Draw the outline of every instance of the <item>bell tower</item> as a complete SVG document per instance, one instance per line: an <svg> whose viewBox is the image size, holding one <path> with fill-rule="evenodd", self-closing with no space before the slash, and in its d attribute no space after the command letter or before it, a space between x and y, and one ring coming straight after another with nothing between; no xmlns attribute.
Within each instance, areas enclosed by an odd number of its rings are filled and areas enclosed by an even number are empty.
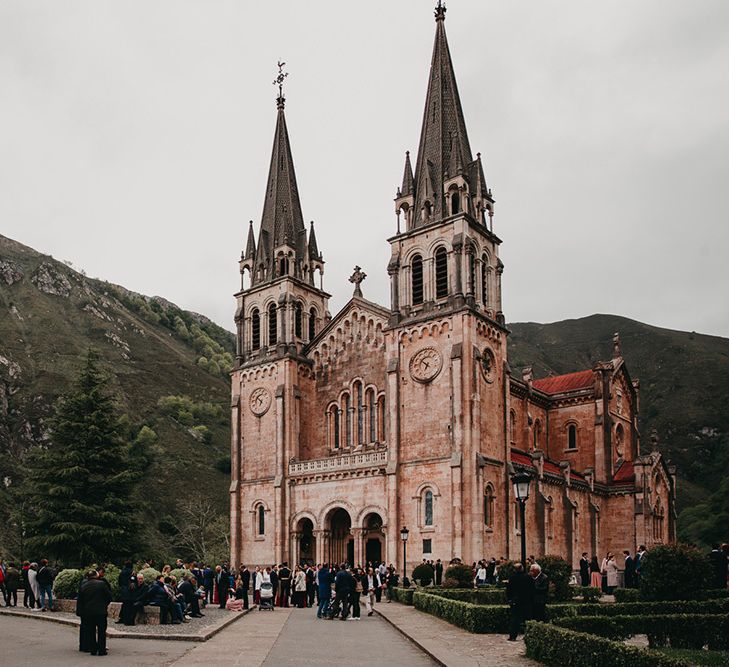
<svg viewBox="0 0 729 667"><path fill-rule="evenodd" d="M499 238L493 233L494 200L486 182L480 153L472 155L445 30L445 7L440 1L435 10L436 31L416 165L413 173L409 151L406 155L402 184L396 195L397 234L389 240L392 250L390 263L392 324L467 305L500 325L504 323L501 302L501 275L503 267L498 257Z"/></svg>
<svg viewBox="0 0 729 667"><path fill-rule="evenodd" d="M312 340L328 319L328 295L323 289L324 258L319 250L312 221L306 235L285 115L285 100L282 87L287 73L283 72L284 63L279 63L279 73L275 81L279 88L277 100L277 119L261 223L257 243L251 220L246 245L240 259L241 289L236 295L237 365L256 363L289 354L297 355L304 345Z"/></svg>

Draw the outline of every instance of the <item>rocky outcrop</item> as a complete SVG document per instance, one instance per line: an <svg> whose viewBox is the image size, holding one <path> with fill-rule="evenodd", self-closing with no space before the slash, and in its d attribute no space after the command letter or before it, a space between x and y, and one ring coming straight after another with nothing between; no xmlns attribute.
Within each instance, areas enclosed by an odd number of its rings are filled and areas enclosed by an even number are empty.
<svg viewBox="0 0 729 667"><path fill-rule="evenodd" d="M0 279L9 286L23 279L23 270L16 264L8 260L0 260Z"/></svg>
<svg viewBox="0 0 729 667"><path fill-rule="evenodd" d="M71 291L71 284L65 274L60 271L52 264L48 262L44 262L40 264L31 278L31 282L41 291L47 294L68 297Z"/></svg>

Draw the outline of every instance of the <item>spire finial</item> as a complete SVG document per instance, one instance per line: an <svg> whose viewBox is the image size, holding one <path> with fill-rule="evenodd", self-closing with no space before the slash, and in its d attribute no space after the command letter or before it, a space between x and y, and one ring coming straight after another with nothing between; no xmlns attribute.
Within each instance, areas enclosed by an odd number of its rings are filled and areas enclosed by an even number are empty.
<svg viewBox="0 0 729 667"><path fill-rule="evenodd" d="M278 85L279 94L277 100L277 107L280 109L284 108L285 100L283 93L283 83L285 79L288 75L288 72L284 72L283 69L286 63L279 60L277 63L278 69L278 74L274 80L273 85Z"/></svg>
<svg viewBox="0 0 729 667"><path fill-rule="evenodd" d="M435 8L435 15L436 21L443 21L445 18L445 14L447 10L442 0L438 0L438 2Z"/></svg>

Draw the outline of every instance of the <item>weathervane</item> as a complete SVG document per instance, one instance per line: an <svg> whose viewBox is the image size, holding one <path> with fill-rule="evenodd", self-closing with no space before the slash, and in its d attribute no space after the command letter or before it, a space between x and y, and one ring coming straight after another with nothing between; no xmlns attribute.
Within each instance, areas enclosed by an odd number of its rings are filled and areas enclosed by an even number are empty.
<svg viewBox="0 0 729 667"><path fill-rule="evenodd" d="M283 69L286 63L279 60L277 64L278 68L278 74L274 80L272 85L277 85L279 90L279 96L277 100L280 106L283 106L283 102L285 101L282 90L284 80L288 76L288 72L284 72Z"/></svg>

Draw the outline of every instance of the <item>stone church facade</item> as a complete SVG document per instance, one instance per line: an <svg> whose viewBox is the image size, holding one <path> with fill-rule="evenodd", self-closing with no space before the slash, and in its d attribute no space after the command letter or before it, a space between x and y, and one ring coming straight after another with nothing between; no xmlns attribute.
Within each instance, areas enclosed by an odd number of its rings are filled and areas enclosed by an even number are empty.
<svg viewBox="0 0 729 667"><path fill-rule="evenodd" d="M236 565L307 561L384 561L402 566L401 527L409 527L408 567L425 558L476 560L485 557L519 557L521 526L510 478L516 471L527 471L534 477L526 512L527 552L561 554L576 564L583 550L596 555L675 539L675 472L659 454L656 439L650 453L640 455L638 421L639 384L629 375L616 334L611 359L569 375L535 379L529 369L517 374L509 367L501 288L504 266L499 258L500 240L493 231L494 200L487 184L480 155L471 151L445 31L445 7L436 8L436 32L419 147L414 170L407 154L402 184L396 195L397 233L389 239L390 305L378 305L362 297L360 267L349 280L355 285L353 298L332 318L320 278L325 265L313 228L304 225L286 122L284 97L279 89L276 127L262 218L256 237L252 221L240 263L242 286L236 295L237 361L232 376L231 562Z"/></svg>

